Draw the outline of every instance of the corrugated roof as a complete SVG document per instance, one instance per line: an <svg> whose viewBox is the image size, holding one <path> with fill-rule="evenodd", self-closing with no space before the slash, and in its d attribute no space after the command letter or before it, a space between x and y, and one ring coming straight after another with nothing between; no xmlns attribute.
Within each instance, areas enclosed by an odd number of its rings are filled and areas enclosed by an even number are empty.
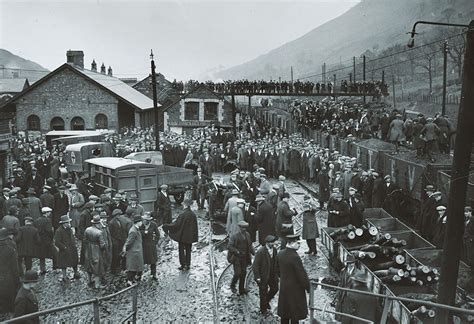
<svg viewBox="0 0 474 324"><path fill-rule="evenodd" d="M153 108L153 101L149 98L133 88L118 78L85 69L81 69L75 66L71 65L78 72L83 74L101 85L138 108L144 110Z"/></svg>
<svg viewBox="0 0 474 324"><path fill-rule="evenodd" d="M24 88L26 80L25 78L6 78L4 79L0 79L0 93L20 93Z"/></svg>

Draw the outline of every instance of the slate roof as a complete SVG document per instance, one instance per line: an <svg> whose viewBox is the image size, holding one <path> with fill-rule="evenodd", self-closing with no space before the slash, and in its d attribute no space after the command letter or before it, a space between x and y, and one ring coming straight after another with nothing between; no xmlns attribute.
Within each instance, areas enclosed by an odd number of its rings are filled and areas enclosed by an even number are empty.
<svg viewBox="0 0 474 324"><path fill-rule="evenodd" d="M7 78L3 79L0 79L0 93L19 93L23 91L28 85L27 80L26 78Z"/></svg>
<svg viewBox="0 0 474 324"><path fill-rule="evenodd" d="M119 100L123 101L140 110L153 109L153 101L146 96L125 83L118 78L97 72L95 72L66 63L65 63L39 80L29 87L15 96L4 105L6 105L17 100L27 93L34 89L39 85L45 82L58 73L66 69L68 69L77 74L85 78L99 87L103 89Z"/></svg>

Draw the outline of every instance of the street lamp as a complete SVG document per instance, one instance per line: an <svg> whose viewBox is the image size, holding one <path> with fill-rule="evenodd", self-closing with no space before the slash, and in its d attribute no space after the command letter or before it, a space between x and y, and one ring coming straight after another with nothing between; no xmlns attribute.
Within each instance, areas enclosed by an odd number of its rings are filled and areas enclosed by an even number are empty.
<svg viewBox="0 0 474 324"><path fill-rule="evenodd" d="M443 23L439 22L421 21L417 21L413 26L411 33L410 31L411 36L408 42L407 47L412 49L414 46L414 38L416 34L416 28L417 24L424 24L441 26L454 27L468 28L470 25L459 24ZM447 77L447 51L448 53L447 41L445 41L443 48L443 89L442 112L443 117L446 113L446 99Z"/></svg>

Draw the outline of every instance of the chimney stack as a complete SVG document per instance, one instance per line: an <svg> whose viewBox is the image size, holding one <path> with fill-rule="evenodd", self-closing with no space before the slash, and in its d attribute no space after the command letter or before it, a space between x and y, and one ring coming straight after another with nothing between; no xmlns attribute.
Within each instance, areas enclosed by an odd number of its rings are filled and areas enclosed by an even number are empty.
<svg viewBox="0 0 474 324"><path fill-rule="evenodd" d="M105 63L102 63L101 68L101 72L102 74L106 74L106 68L104 64Z"/></svg>
<svg viewBox="0 0 474 324"><path fill-rule="evenodd" d="M68 50L67 53L67 63L73 65L82 69L84 68L84 53L83 51L75 50Z"/></svg>
<svg viewBox="0 0 474 324"><path fill-rule="evenodd" d="M95 60L94 58L91 64L91 71L97 72L97 65L95 61Z"/></svg>
<svg viewBox="0 0 474 324"><path fill-rule="evenodd" d="M108 68L108 74L109 76L113 76L112 69L110 65Z"/></svg>

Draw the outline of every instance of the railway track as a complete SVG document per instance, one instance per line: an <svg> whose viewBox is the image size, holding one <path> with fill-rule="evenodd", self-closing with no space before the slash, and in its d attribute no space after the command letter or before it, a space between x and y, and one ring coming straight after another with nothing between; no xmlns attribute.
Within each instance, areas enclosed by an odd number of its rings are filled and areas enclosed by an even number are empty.
<svg viewBox="0 0 474 324"><path fill-rule="evenodd" d="M228 242L228 237L216 242L212 242L212 235L211 222L209 222L210 233L209 238L209 259L211 282L211 288L213 292L213 299L214 303L213 308L214 323L221 322L221 309L223 305L225 291L224 290L225 285L230 285L230 281L233 275L232 268L233 268L232 264L227 264L220 274L215 273L218 268L216 261L216 256L217 248ZM240 312L244 317L237 320L247 322L251 322L250 295L246 294L239 297ZM291 198L296 204L296 208L298 213L293 219L295 226L295 233L301 234L302 230L302 204L297 199L293 197L294 193L290 192ZM252 267L249 266L245 280L245 287L248 289L252 283L253 277ZM255 250L261 246L258 243L254 245ZM295 188L299 186L290 186L289 189ZM225 312L230 311L226 307Z"/></svg>

